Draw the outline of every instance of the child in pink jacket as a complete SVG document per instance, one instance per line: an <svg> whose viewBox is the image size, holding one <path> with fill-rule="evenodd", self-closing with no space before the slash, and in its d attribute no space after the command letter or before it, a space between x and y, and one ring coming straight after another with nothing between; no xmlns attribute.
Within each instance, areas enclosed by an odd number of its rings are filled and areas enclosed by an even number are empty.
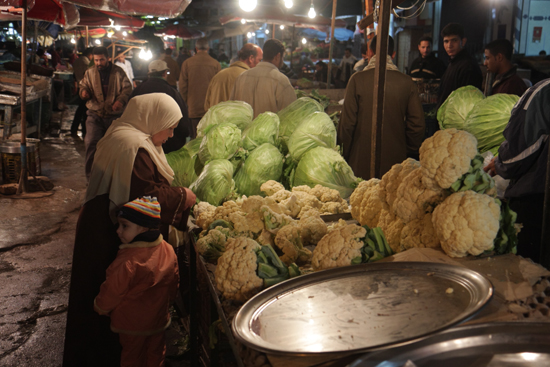
<svg viewBox="0 0 550 367"><path fill-rule="evenodd" d="M107 270L105 282L101 286L100 291L94 302L94 310L102 315L109 315L111 319L111 330L118 334L122 346L121 367L157 367L164 366L164 361L166 348L164 331L170 324L169 307L176 297L179 281L177 258L171 245L164 241L158 229L160 224L160 206L157 199L145 196L125 204L117 213L119 225L117 233L122 242L116 258Z"/></svg>

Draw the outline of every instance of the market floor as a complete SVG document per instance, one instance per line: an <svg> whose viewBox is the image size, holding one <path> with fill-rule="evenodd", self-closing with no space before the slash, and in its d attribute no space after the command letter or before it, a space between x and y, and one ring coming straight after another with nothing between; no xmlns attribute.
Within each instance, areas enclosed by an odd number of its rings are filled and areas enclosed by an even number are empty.
<svg viewBox="0 0 550 367"><path fill-rule="evenodd" d="M0 285L0 366L5 367L61 367L74 236L79 210L84 198L86 187L84 171L84 143L80 137L71 137L69 129L76 106L70 106L66 112L53 113L55 122L49 126L50 133L40 142L40 154L42 175L48 177L54 185L53 195L41 198L25 199L15 199L0 195ZM169 331L167 367L177 367L189 365L183 354L185 347L185 334L180 329L180 323L176 321Z"/></svg>

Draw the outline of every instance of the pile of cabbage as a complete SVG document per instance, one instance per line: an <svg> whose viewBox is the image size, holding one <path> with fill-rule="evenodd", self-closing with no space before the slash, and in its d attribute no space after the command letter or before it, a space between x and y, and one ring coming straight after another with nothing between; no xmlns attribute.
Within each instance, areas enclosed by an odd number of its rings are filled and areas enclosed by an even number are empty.
<svg viewBox="0 0 550 367"><path fill-rule="evenodd" d="M503 132L510 118L512 109L519 99L517 95L503 94L496 94L486 98L480 90L472 86L465 86L454 91L439 108L437 114L437 118L441 129L445 129L454 128L467 131L476 137L478 142L478 149L480 153L491 151L495 156L499 147L504 140Z"/></svg>
<svg viewBox="0 0 550 367"><path fill-rule="evenodd" d="M197 196L199 200L218 206L223 202L240 196L263 195L259 187L266 181L273 180L283 183L287 189L301 185L313 187L318 184L338 190L342 198L348 198L359 182L352 170L339 153L336 144L336 130L333 122L318 102L308 97L298 99L277 114L270 112L261 113L253 120L253 111L250 105L241 101L229 101L220 103L210 108L198 124L196 139L192 140L179 150L165 155L175 174L172 185L189 187Z"/></svg>

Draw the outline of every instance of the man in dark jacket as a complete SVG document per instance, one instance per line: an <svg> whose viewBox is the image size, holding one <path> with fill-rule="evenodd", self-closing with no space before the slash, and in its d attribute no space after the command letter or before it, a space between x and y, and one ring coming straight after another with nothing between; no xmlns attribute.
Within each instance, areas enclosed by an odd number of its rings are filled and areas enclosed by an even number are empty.
<svg viewBox="0 0 550 367"><path fill-rule="evenodd" d="M481 89L483 77L479 66L475 59L471 57L467 50L464 47L467 40L464 36L464 28L459 24L455 23L451 23L444 27L441 33L444 43L445 50L450 58L450 63L442 77L438 97L437 108L439 108L451 93L455 90L463 86L472 85L477 88Z"/></svg>
<svg viewBox="0 0 550 367"><path fill-rule="evenodd" d="M164 93L170 95L178 104L183 116L174 132L174 136L168 140L163 145L164 152L167 153L178 150L185 145L187 139L190 135L190 123L186 104L179 92L168 83L167 78L169 68L165 61L159 60L155 60L150 63L148 68L149 72L146 80L133 90L130 99L136 96L153 93Z"/></svg>
<svg viewBox="0 0 550 367"><path fill-rule="evenodd" d="M499 148L499 155L484 169L492 175L497 174L511 181L503 196L509 201L511 209L517 213L517 222L523 225L518 237L517 253L522 256L530 258L536 262L540 262L543 209L550 132L550 79L545 79L527 90L512 110L511 117L503 133L506 140Z"/></svg>
<svg viewBox="0 0 550 367"><path fill-rule="evenodd" d="M432 38L427 36L421 38L418 45L418 49L420 53L419 57L413 61L409 75L414 78L433 79L440 79L445 71L446 67L442 60L438 59L431 51L432 47Z"/></svg>
<svg viewBox="0 0 550 367"><path fill-rule="evenodd" d="M495 78L489 91L486 91L486 95L491 95L499 93L514 94L520 96L528 89L523 79L516 74L517 66L512 64L511 61L513 50L513 46L511 42L505 39L498 39L487 44L484 51L485 53L485 60L484 64L487 68L487 71L494 74Z"/></svg>

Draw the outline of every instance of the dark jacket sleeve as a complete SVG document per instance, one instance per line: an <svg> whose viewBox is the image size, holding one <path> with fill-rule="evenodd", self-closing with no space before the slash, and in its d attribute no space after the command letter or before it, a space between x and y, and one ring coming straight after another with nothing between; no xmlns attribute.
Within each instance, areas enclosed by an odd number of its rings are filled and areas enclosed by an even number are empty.
<svg viewBox="0 0 550 367"><path fill-rule="evenodd" d="M185 230L187 227L187 218L191 209L183 210L186 199L186 193L184 189L180 187L171 187L167 180L160 174L146 150L140 148L136 156L132 173L130 192L130 201L140 196L156 196L161 208L161 223L164 225L171 225L180 230Z"/></svg>
<svg viewBox="0 0 550 367"><path fill-rule="evenodd" d="M419 150L425 136L425 121L424 114L421 102L417 92L416 86L413 84L411 88L408 104L406 119L406 131L407 153L408 156L413 158L418 156Z"/></svg>

